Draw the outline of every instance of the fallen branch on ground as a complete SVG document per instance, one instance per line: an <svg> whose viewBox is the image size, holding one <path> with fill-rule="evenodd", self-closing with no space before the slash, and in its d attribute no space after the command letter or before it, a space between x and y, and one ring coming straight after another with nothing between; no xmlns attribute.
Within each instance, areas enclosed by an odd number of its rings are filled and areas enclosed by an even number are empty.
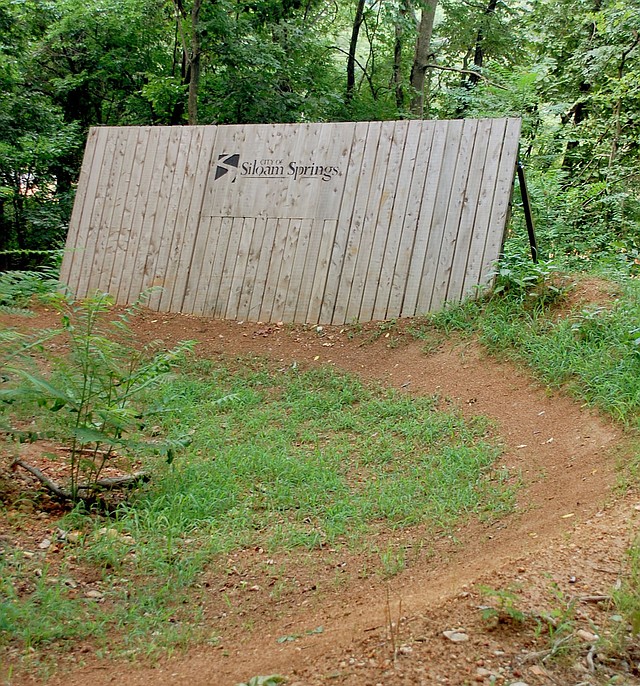
<svg viewBox="0 0 640 686"><path fill-rule="evenodd" d="M77 487L77 492L89 492L89 497L80 497L79 500L91 499L97 491L132 487L150 480L149 475L143 472L137 472L133 474L100 479L90 484L79 484ZM38 468L25 462L18 458L13 461L12 465L19 466L33 475L52 493L59 498L66 500L74 500L73 495L57 484L52 480Z"/></svg>

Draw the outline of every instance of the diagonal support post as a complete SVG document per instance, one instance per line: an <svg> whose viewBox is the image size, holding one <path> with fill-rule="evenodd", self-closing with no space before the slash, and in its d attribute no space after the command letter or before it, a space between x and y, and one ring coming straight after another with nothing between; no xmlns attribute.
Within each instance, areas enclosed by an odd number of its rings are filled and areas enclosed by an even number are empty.
<svg viewBox="0 0 640 686"><path fill-rule="evenodd" d="M528 234L530 244L532 260L534 263L538 263L538 248L531 209L530 201L527 189L523 166L520 160L517 161L517 172L520 188Z"/></svg>

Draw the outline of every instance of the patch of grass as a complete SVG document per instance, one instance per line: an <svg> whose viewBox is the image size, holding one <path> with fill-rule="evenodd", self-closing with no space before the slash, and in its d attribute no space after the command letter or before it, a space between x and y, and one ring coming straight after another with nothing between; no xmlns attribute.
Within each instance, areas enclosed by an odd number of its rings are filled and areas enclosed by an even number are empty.
<svg viewBox="0 0 640 686"><path fill-rule="evenodd" d="M621 288L620 296L607 307L592 307L565 312L559 317L554 308L537 297L530 302L523 293L495 295L487 299L448 308L432 317L431 322L447 333L456 331L466 335L477 334L478 338L490 351L528 365L540 379L552 387L562 387L576 397L606 412L625 424L640 428L640 336L638 330L640 319L640 281L628 280Z"/></svg>
<svg viewBox="0 0 640 686"><path fill-rule="evenodd" d="M640 538L636 538L628 549L625 567L621 585L615 589L612 596L615 609L626 620L620 624L621 643L628 645L634 640L640 639Z"/></svg>
<svg viewBox="0 0 640 686"><path fill-rule="evenodd" d="M175 411L167 418L166 429L181 425L197 426L187 457L166 472L161 485L162 493L148 491L148 501L135 503L135 510L146 518L145 526L154 530L157 517L181 534L196 526L207 529L211 544L225 550L229 545L316 546L321 542L364 533L374 521L400 527L427 520L444 527L454 519L487 506L479 492L499 451L486 419L464 421L459 414L438 412L433 398L411 398L389 391L368 388L355 378L325 368L306 371L291 369L270 373L266 364L253 361L238 374L231 374L204 361L165 390L174 399ZM220 407L214 400L234 393L236 400Z"/></svg>
<svg viewBox="0 0 640 686"><path fill-rule="evenodd" d="M80 505L58 524L63 530L76 532L71 543L65 542L60 570L46 573L33 587L21 583L46 554L16 564L4 558L1 600L4 606L0 643L30 647L65 646L81 638L97 645L103 652L150 653L206 635L199 617L196 584L202 572L224 553L250 546L279 550L363 541L380 529L402 529L421 522L439 530L470 514L504 510L509 486L492 466L502 449L486 419L464 420L460 414L439 411L434 398L416 398L364 384L356 378L328 368L302 370L295 368L275 369L260 358L230 359L225 366L206 361L187 361L163 384L145 398L160 433L173 437L191 428L191 445L169 465L152 462L155 477L110 516L87 517ZM77 569L92 570L101 598L86 597L87 586L69 587L64 583ZM396 574L405 564L404 557L388 550L380 557L386 575Z"/></svg>
<svg viewBox="0 0 640 686"><path fill-rule="evenodd" d="M390 545L379 551L379 555L381 564L381 573L384 579L392 578L404 570L406 566L406 554L404 548L399 548Z"/></svg>

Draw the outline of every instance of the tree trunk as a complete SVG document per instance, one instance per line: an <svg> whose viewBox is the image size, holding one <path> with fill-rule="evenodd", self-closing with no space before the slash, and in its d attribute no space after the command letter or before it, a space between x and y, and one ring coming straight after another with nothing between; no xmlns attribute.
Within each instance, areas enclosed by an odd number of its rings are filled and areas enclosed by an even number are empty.
<svg viewBox="0 0 640 686"><path fill-rule="evenodd" d="M481 72L483 66L484 56L484 34L482 26L478 31L476 39L474 54L474 65L478 71L478 75L474 74L470 75L469 82L472 85L476 85L480 79L479 73ZM490 0L484 12L485 19L496 12L497 0Z"/></svg>
<svg viewBox="0 0 640 686"><path fill-rule="evenodd" d="M191 15L191 22L192 34L191 38L190 71L190 75L188 97L188 121L189 125L196 125L198 122L198 96L200 81L201 63L202 47L201 49L200 20L200 16L202 5L202 0L194 0Z"/></svg>
<svg viewBox="0 0 640 686"><path fill-rule="evenodd" d="M404 0L400 3L399 12L399 19L395 26L394 58L393 67L393 80L395 95L397 111L403 111L405 96L402 75L402 55L404 31L404 23L409 10L409 0Z"/></svg>
<svg viewBox="0 0 640 686"><path fill-rule="evenodd" d="M622 116L622 97L619 96L614 107L613 115L614 123L614 132L609 159L609 167L613 164L617 155L619 146L620 138L622 131L621 114ZM640 34L636 30L633 43L622 55L618 67L617 77L619 82L623 79L626 60L630 53L637 47L640 42Z"/></svg>
<svg viewBox="0 0 640 686"><path fill-rule="evenodd" d="M364 15L365 0L358 0L352 31L348 55L347 66L347 82L345 98L346 103L349 104L353 98L355 87L355 70L357 45L360 29L363 23Z"/></svg>
<svg viewBox="0 0 640 686"><path fill-rule="evenodd" d="M432 58L431 41L437 4L437 0L427 0L426 4L422 11L418 32L414 60L411 72L410 82L414 93L411 103L411 110L413 114L422 117L424 113L424 93L425 77L428 65Z"/></svg>

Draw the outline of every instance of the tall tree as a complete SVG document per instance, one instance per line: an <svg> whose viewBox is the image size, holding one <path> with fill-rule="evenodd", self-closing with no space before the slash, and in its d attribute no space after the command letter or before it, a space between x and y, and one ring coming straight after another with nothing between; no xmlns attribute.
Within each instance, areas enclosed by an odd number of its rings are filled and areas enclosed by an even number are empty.
<svg viewBox="0 0 640 686"><path fill-rule="evenodd" d="M357 0L349 45L347 64L347 75L345 101L349 104L353 98L355 87L355 67L357 59L356 56L360 32L364 18L365 0Z"/></svg>
<svg viewBox="0 0 640 686"><path fill-rule="evenodd" d="M411 71L410 82L414 94L411 103L411 112L420 118L424 115L424 93L426 72L432 57L431 43L434 26L437 4L437 0L426 0L425 4L422 9L416 42L414 59Z"/></svg>

